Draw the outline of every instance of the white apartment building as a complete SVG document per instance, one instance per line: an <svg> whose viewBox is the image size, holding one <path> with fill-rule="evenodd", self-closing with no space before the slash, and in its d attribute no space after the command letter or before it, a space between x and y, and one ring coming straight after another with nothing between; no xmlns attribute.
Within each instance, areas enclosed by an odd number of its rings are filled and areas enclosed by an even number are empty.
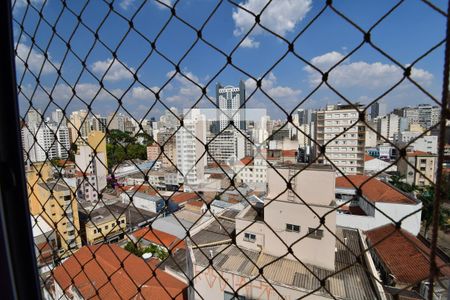
<svg viewBox="0 0 450 300"><path fill-rule="evenodd" d="M60 158L65 160L68 156L68 152L70 149L69 133L68 128L63 120L59 123L52 122L48 120L46 121L42 121L41 117L37 111L30 111L28 115L28 123L22 127L22 142L25 153L25 159L34 162L41 162L50 159Z"/></svg>
<svg viewBox="0 0 450 300"><path fill-rule="evenodd" d="M420 151L433 154L437 154L438 150L438 136L434 136L430 135L428 136L423 136L419 138L407 146L407 151ZM406 146L407 143L403 143L402 146Z"/></svg>
<svg viewBox="0 0 450 300"><path fill-rule="evenodd" d="M378 139L381 143L386 142L386 139L393 142L394 140L394 135L406 130L409 124L407 118L404 118L392 113L378 119L377 122L377 129Z"/></svg>
<svg viewBox="0 0 450 300"><path fill-rule="evenodd" d="M179 182L184 183L184 187L185 191L190 191L204 180L204 169L207 163L207 158L204 154L205 150L204 144L206 143L206 119L204 115L200 113L200 109L192 109L184 118L183 126L176 132L176 148L177 166L181 173L179 176Z"/></svg>
<svg viewBox="0 0 450 300"><path fill-rule="evenodd" d="M233 169L237 179L250 186L253 186L257 184L267 184L267 169L268 169L266 160L261 156L259 155L254 157L247 156L238 161L233 165Z"/></svg>
<svg viewBox="0 0 450 300"><path fill-rule="evenodd" d="M316 155L319 156L318 162L324 164L330 164L327 158L333 162L344 174L362 174L364 170L365 136L365 125L359 121L359 114L357 110L350 106L338 105L328 105L325 111L317 111L316 115L315 138L319 145L327 145L325 153L326 157L320 155L320 149L316 146ZM336 138L336 136L345 131L345 132Z"/></svg>
<svg viewBox="0 0 450 300"><path fill-rule="evenodd" d="M437 106L433 106L429 104L420 104L415 107L407 107L402 109L403 116L407 118L411 124L420 124L423 128L427 129L439 122L440 116L440 108Z"/></svg>
<svg viewBox="0 0 450 300"><path fill-rule="evenodd" d="M106 156L106 152L98 151L95 155L93 149L94 147L90 145L79 145L77 151L75 155L75 161L78 171L89 176L94 175L96 179L96 185L97 189L96 193L105 188L106 186L108 173Z"/></svg>
<svg viewBox="0 0 450 300"><path fill-rule="evenodd" d="M225 130L218 135L212 134L208 135L207 139L208 143L208 150L209 152L207 160L208 163L215 163L213 162L221 163L232 162L240 159L244 157L246 152L246 139L242 134L235 130Z"/></svg>

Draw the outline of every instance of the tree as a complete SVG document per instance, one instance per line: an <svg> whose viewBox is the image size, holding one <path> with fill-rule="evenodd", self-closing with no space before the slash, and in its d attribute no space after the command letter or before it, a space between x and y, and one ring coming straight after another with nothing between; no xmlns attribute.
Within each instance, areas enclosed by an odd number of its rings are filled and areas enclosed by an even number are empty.
<svg viewBox="0 0 450 300"><path fill-rule="evenodd" d="M412 193L417 190L416 189L415 186L409 184L405 182L405 176L400 174L397 172L390 177L389 183L401 190L407 193Z"/></svg>
<svg viewBox="0 0 450 300"><path fill-rule="evenodd" d="M131 241L130 241L125 245L124 249L137 256L141 257L144 252L138 247L138 245Z"/></svg>
<svg viewBox="0 0 450 300"><path fill-rule="evenodd" d="M435 186L426 186L420 190L418 194L418 198L422 203L422 220L425 234L425 238L427 238L429 229L433 221L434 200L435 198ZM445 225L450 215L450 211L442 206L439 211L438 219L438 225L441 226Z"/></svg>

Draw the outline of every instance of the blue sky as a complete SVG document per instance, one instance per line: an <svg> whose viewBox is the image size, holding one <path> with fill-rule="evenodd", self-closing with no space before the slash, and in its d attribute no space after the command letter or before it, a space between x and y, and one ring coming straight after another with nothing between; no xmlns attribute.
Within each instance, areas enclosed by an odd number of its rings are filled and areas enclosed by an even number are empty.
<svg viewBox="0 0 450 300"><path fill-rule="evenodd" d="M182 73L202 87L207 85L208 95L214 100L215 82L237 86L239 80L245 80L249 96L256 87L255 81L244 73L229 65L218 74L226 64L226 57L202 41L197 42L187 56L183 56L197 40L197 32L173 17L159 36L158 35L171 16L169 6L175 5L177 15L196 29L200 29L217 4L216 0L165 0L158 4L154 1L128 0L113 1L114 12L110 11L108 1L67 1L67 9L57 0L31 0L33 8L26 8L24 0L17 0L14 9L15 23L15 36L19 58L17 59L18 79L26 96L21 95L21 108L24 113L30 104L26 98L32 99L33 106L49 111L57 107L51 103L48 107L50 93L55 103L70 111L87 107L78 97L91 104L94 112L105 115L118 109L117 98L121 100L125 109L137 118L159 116L166 107L189 108L200 98L201 90L193 83L175 72L175 68L167 59L179 65ZM328 103L344 102L339 96L324 86L308 97L320 83L321 75L291 53L272 69L273 65L287 52L287 44L258 26L253 29L241 45L236 47L253 25L254 17L230 2L223 1L203 29L201 34L205 40L228 55L232 52L233 64L257 80L263 76L262 88L280 106L289 112L302 102L300 108L321 107ZM402 65L406 67L445 38L445 18L419 0L407 0L371 31L373 43ZM368 103L402 79L403 70L368 44L364 45L330 72L329 83L342 95L354 102ZM327 6L322 14L295 42L295 53L325 72L363 42L363 34ZM261 13L261 23L288 41L292 41L325 6L325 1L295 0L275 0ZM335 1L332 5L365 31L395 5L395 1ZM442 45L412 66L412 78L435 98L440 99L444 47ZM433 103L429 97L405 79L397 88L383 98L390 108L423 103ZM285 118L285 114L260 91L256 91L248 101L248 108L267 108L273 118ZM268 0L235 1L257 15ZM203 97L196 107L211 107L209 101ZM155 52L147 57L152 50L150 43L156 40L156 48L164 57ZM433 1L442 10L446 10L445 1ZM155 101L155 92L159 92L161 100L149 111ZM42 10L46 22L39 22L38 10ZM132 19L135 30L129 30L128 19ZM79 24L74 14L80 14L83 24ZM66 43L70 38L71 51L67 51ZM83 68L80 60L86 60L87 70ZM29 71L25 71L23 61L27 61ZM20 22L24 27L25 33L20 34ZM51 26L55 26L57 35L53 35ZM135 81L133 74L137 74L140 83ZM96 42L94 35L97 30L99 38ZM117 56L115 60L111 51L116 51ZM39 84L34 77L40 74ZM48 52L48 61L42 54ZM72 88L76 91L77 97L73 96ZM59 77L56 69L62 70ZM101 88L100 81L108 92Z"/></svg>

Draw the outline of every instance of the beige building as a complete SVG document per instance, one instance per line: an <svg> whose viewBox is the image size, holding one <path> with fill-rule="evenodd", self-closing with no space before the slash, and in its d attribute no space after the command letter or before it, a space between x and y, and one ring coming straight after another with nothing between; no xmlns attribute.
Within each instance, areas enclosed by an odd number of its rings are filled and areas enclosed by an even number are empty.
<svg viewBox="0 0 450 300"><path fill-rule="evenodd" d="M359 121L359 112L351 106L347 105L328 105L326 110L318 111L315 130L315 134L316 140L319 145L326 146L325 152L325 156L321 155L321 149L316 146L316 153L319 163L330 164L330 161L342 172L347 175L363 174L364 170L365 136L365 124Z"/></svg>
<svg viewBox="0 0 450 300"><path fill-rule="evenodd" d="M86 110L78 110L80 111L75 111L71 113L68 124L70 141L77 144L83 143L83 139L87 139L88 136L91 131L91 124L89 114Z"/></svg>
<svg viewBox="0 0 450 300"><path fill-rule="evenodd" d="M272 169L268 170L269 193L264 202L256 201L242 210L227 209L216 215L217 220L213 219L198 226L193 234L191 256L197 294L208 299L268 299L272 300L285 299L329 299L331 294L337 299L385 299L382 288L376 281L378 277L369 254L362 253L361 237L357 230L337 227L334 197L335 173L331 166L323 165L313 165L306 168L306 164L281 166L277 170L280 174ZM286 182L282 177L291 182L292 189L295 193L286 191ZM326 228L319 222L323 218ZM321 279L325 287L321 288ZM357 261L354 256L362 258Z"/></svg>
<svg viewBox="0 0 450 300"><path fill-rule="evenodd" d="M419 186L426 186L431 184L435 182L435 177L437 165L437 155L420 151L415 151L411 152L408 152L406 157L400 160L398 164L398 170L401 174L405 176L407 183L412 185Z"/></svg>
<svg viewBox="0 0 450 300"><path fill-rule="evenodd" d="M335 188L335 173L331 166L313 165L295 175L306 165L290 165L288 166L279 166L276 171L271 168L267 169L268 183L268 195L264 204L263 211L257 211L250 206L243 210L236 218L237 245L248 249L257 250L261 249L265 253L275 256L285 255L288 251L286 245L291 246L295 256L306 263L312 264L330 270L334 270L335 254L334 248L336 243L334 235L336 228L336 212L328 214L324 220L328 230L321 226L320 217L334 208ZM292 190L286 190L286 180L291 182ZM265 222L260 222L262 217ZM288 258L293 258L289 254Z"/></svg>
<svg viewBox="0 0 450 300"><path fill-rule="evenodd" d="M29 188L31 192L29 197L31 212L32 215L40 215L50 226L56 230L58 242L58 247L64 256L64 251L70 249L76 249L81 247L81 239L79 233L80 227L78 213L78 203L76 199L74 191L62 180L50 179L48 166L46 164L43 168L45 175L39 179L36 171L30 171L27 175L30 186Z"/></svg>
<svg viewBox="0 0 450 300"><path fill-rule="evenodd" d="M176 164L176 143L175 136L167 140L162 139L162 135L159 134L161 142L159 141L157 142L161 145L163 145L164 151L160 156L160 147L158 144L154 144L147 147L147 159L154 161L158 160L161 161L163 167L167 168L172 167Z"/></svg>
<svg viewBox="0 0 450 300"><path fill-rule="evenodd" d="M116 242L122 239L126 228L126 218L125 214L121 214L110 212L110 210L104 207L100 207L90 212L89 216L83 215L80 216L82 225L82 234L84 241L87 245Z"/></svg>

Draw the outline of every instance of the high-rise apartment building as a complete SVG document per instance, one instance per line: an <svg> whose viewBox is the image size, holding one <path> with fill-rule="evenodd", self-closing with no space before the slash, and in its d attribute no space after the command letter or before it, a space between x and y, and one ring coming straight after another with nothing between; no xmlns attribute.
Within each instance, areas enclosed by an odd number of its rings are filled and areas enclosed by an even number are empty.
<svg viewBox="0 0 450 300"><path fill-rule="evenodd" d="M235 161L240 159L246 155L246 139L242 134L235 130L226 130L217 135L213 134L209 134L207 137L208 145L208 163L223 163Z"/></svg>
<svg viewBox="0 0 450 300"><path fill-rule="evenodd" d="M440 116L440 108L437 106L433 106L429 104L420 104L415 107L405 107L401 109L396 109L395 113L408 119L409 124L420 124L423 128L427 129L439 122Z"/></svg>
<svg viewBox="0 0 450 300"><path fill-rule="evenodd" d="M123 114L119 113L113 113L107 116L107 126L109 130L118 130L124 132L125 132L125 124L126 118Z"/></svg>
<svg viewBox="0 0 450 300"><path fill-rule="evenodd" d="M217 105L219 109L218 114L219 130L223 130L225 128L229 125L230 121L234 121L234 126L241 130L246 130L245 102L245 85L243 81L240 80L239 87L229 86L222 86L219 82L216 86L216 97Z"/></svg>
<svg viewBox="0 0 450 300"><path fill-rule="evenodd" d="M318 163L330 164L330 160L343 174L362 174L364 170L365 136L365 124L359 121L359 112L353 106L347 105L339 105L328 105L326 109L317 112L315 128L315 139L319 145L326 146L325 151L326 157L320 154L320 147L315 146Z"/></svg>
<svg viewBox="0 0 450 300"><path fill-rule="evenodd" d="M183 126L176 132L176 148L177 166L181 173L179 176L179 182L184 182L184 191L190 191L197 185L203 181L204 177L204 170L207 160L206 155L204 155L205 149L204 145L206 142L206 119L199 109L192 109L184 118Z"/></svg>
<svg viewBox="0 0 450 300"><path fill-rule="evenodd" d="M75 160L78 171L83 174L96 176L96 181L97 193L105 188L107 183L107 177L108 173L107 164L106 141L104 133L98 131L94 131L89 134L87 139L87 143L78 146L77 152L75 156Z"/></svg>
<svg viewBox="0 0 450 300"><path fill-rule="evenodd" d="M385 116L381 118L377 119L377 128L378 140L385 143L387 138L390 142L395 140L395 136L399 134L403 131L407 130L408 126L409 126L408 119L404 117L401 117L397 115L392 113Z"/></svg>
<svg viewBox="0 0 450 300"><path fill-rule="evenodd" d="M382 117L386 115L387 113L387 104L383 102L379 101L378 101L371 105L371 111L370 113L371 119L374 119L378 117Z"/></svg>
<svg viewBox="0 0 450 300"><path fill-rule="evenodd" d="M93 131L95 131L106 132L107 122L107 118L98 114L94 116L93 116L91 120L91 127Z"/></svg>
<svg viewBox="0 0 450 300"><path fill-rule="evenodd" d="M66 159L70 148L69 130L62 118L60 123L52 122L49 120L43 121L39 112L35 110L30 110L27 116L27 122L22 129L22 142L24 150L25 160L33 162L42 162L48 159L53 159L57 158Z"/></svg>
<svg viewBox="0 0 450 300"><path fill-rule="evenodd" d="M68 124L70 139L71 143L77 143L75 144L83 143L83 139L86 139L88 135L91 131L91 123L89 118L89 114L87 110L78 110L80 111L75 111L71 113Z"/></svg>

